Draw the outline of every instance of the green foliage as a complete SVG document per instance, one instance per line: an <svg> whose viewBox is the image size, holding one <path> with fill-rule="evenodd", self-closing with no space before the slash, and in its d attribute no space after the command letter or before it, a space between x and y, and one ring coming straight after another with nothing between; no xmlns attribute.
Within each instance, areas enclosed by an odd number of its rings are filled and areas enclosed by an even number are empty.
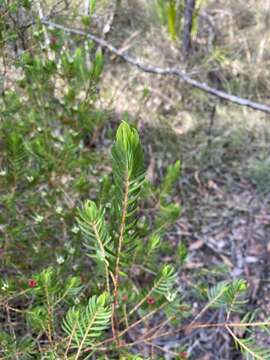
<svg viewBox="0 0 270 360"><path fill-rule="evenodd" d="M176 190L180 174L180 161L169 166L159 186L146 180L143 148L136 128L124 121L119 125L110 158L105 148L110 141L110 125L104 126L107 115L99 106L99 83L103 73L104 61L102 51L88 40L70 36L61 31L42 27L33 1L1 1L0 35L1 61L12 73L12 87L5 84L0 102L1 174L0 254L2 274L0 282L1 329L0 334L0 357L4 359L89 359L93 357L100 359L145 359L140 340L143 333L145 346L157 351L152 355L163 359L162 347L154 348L155 340L166 327L178 331L192 320L190 293L184 280L193 272L184 266L188 263L188 251L183 239L171 245L170 228L180 216L179 197ZM207 301L204 296L208 285L207 270L196 273L200 281L193 293L205 304L200 314L221 309L224 316L224 326L235 342L237 348L251 358L269 358L269 351L257 346L250 328L256 321L256 313L245 314L247 286L243 280L220 282L209 289ZM163 25L167 27L172 40L177 38L181 24L183 1L156 1ZM237 313L249 336L241 339L233 332L236 327L229 324L233 313ZM94 22L91 16L100 5L94 0L90 4L90 16L80 17L83 25L89 28ZM78 12L70 13L61 9L61 20L65 24L71 18L78 18ZM103 126L102 135L107 139L104 147L97 141ZM268 323L258 325L261 331L268 330ZM217 272L216 278L222 278L222 271ZM54 10L58 12L59 1Z"/></svg>
<svg viewBox="0 0 270 360"><path fill-rule="evenodd" d="M18 357L23 360L33 359L33 355L35 354L35 347L34 340L29 336L24 336L17 340L6 332L0 332L0 342L2 349L2 354L0 354L4 356L4 359L10 360L18 358Z"/></svg>
<svg viewBox="0 0 270 360"><path fill-rule="evenodd" d="M183 20L184 8L185 4L184 0L177 1L175 0L154 0L153 6L159 18L161 24L167 27L168 34L170 35L171 39L175 41L181 37L181 29L183 25ZM199 31L199 20L200 10L203 5L207 0L196 0L195 7L193 15L191 33L192 37L195 38Z"/></svg>
<svg viewBox="0 0 270 360"><path fill-rule="evenodd" d="M106 249L111 249L111 244L110 246L111 239L108 233L105 222L104 215L104 210L97 208L96 204L92 201L86 201L82 209L78 210L78 216L77 221L81 230L85 236L86 240L85 244L88 250L90 250L89 256L91 256L91 252L93 255L93 257L102 262L109 264L109 259L111 255Z"/></svg>
<svg viewBox="0 0 270 360"><path fill-rule="evenodd" d="M170 197L169 199L165 198L172 193L173 188L175 184L179 178L180 174L180 162L179 160L174 164L169 166L167 170L166 174L160 188L160 196L161 202L162 204L170 201Z"/></svg>
<svg viewBox="0 0 270 360"><path fill-rule="evenodd" d="M116 250L118 258L120 257L120 249L122 253L133 251L135 247L136 232L133 231L137 221L136 213L137 209L137 202L144 179L144 160L142 148L137 131L124 122L118 128L115 142L112 149L112 160L113 174L115 186L115 196L112 203L117 225L115 229L119 237L116 243Z"/></svg>
<svg viewBox="0 0 270 360"><path fill-rule="evenodd" d="M181 25L181 15L183 11L183 5L182 1L179 2L175 0L155 0L153 6L159 18L162 25L167 27L168 32L172 40L176 40L176 39L179 35L179 33Z"/></svg>
<svg viewBox="0 0 270 360"><path fill-rule="evenodd" d="M61 281L61 270L56 271L52 266L42 270L28 282L28 288L25 295L29 303L25 311L24 320L31 331L28 338L21 338L11 334L1 333L4 345L3 353L15 355L21 349L22 358L26 359L36 353L35 334L42 334L48 338L47 345L42 345L42 354L47 358L55 358L55 348L59 357L65 355L75 359L91 357L95 353L99 354L104 340L108 342L107 353L114 357L115 353L130 356L128 351L120 351L118 337L122 338L131 328L156 312L161 312L172 326L179 326L183 318L189 316L189 308L185 303L178 284L178 273L171 264L164 264L159 272L157 256L166 235L165 229L179 217L179 205L171 203L174 187L179 177L180 166L179 161L169 167L159 189L152 193L150 184L147 185L150 193L141 191L146 184L143 151L137 130L126 122L122 122L117 131L115 141L112 147L112 176L104 176L101 187L101 200L94 201L88 200L78 209L76 218L90 262L89 266L94 269L95 281L91 276L86 286L82 286L80 277L72 275ZM231 282L220 282L208 290L208 303L203 310L225 308L227 322L232 313L242 314L246 302L247 284L242 280L235 280ZM137 221L141 203L151 202L154 193L157 199L157 213L151 227L146 222L143 226ZM253 337L243 340L231 332L232 337L241 351L259 356L268 356L268 353L255 345ZM139 289L131 269L140 266L152 273L152 280ZM187 255L187 250L179 245L179 257L182 265ZM6 291L13 285L6 282L1 285ZM15 336L16 341L10 346L8 336ZM245 315L242 320L251 321L256 318L254 313L249 319ZM27 148L30 155L35 147L31 143ZM15 137L11 142L23 143ZM137 288L137 293L133 294L133 288ZM179 312L181 307L187 310ZM58 341L59 334L63 340ZM162 329L163 320L159 325ZM132 248L134 256L130 255ZM43 150L36 153L43 154Z"/></svg>
<svg viewBox="0 0 270 360"><path fill-rule="evenodd" d="M9 133L6 137L6 142L7 164L7 175L14 184L15 185L18 180L24 173L25 166L27 154L26 155L26 150L24 145L22 135L15 133Z"/></svg>
<svg viewBox="0 0 270 360"><path fill-rule="evenodd" d="M253 159L247 164L245 172L245 176L255 184L259 192L264 195L268 192L270 185L270 157L266 156L261 156L261 158L257 159Z"/></svg>
<svg viewBox="0 0 270 360"><path fill-rule="evenodd" d="M48 296L47 300L54 306L58 304L63 301L67 302L74 301L74 298L79 294L82 289L80 278L75 276L70 276L65 279L65 283L61 284L57 278L57 275L55 271L52 267L48 267L35 276L34 279L37 284L33 290L35 297L39 297L44 298L48 292Z"/></svg>
<svg viewBox="0 0 270 360"><path fill-rule="evenodd" d="M188 251L186 245L182 242L181 242L178 247L178 254L179 260L181 265L183 265L183 264L186 260L188 255Z"/></svg>
<svg viewBox="0 0 270 360"><path fill-rule="evenodd" d="M246 359L251 360L269 360L270 358L270 349L265 348L265 346L258 346L255 341L253 337L249 337L244 339L235 338L234 340L236 348L239 349Z"/></svg>
<svg viewBox="0 0 270 360"><path fill-rule="evenodd" d="M101 338L101 334L109 327L111 318L111 309L106 305L107 297L105 293L98 297L94 296L90 298L87 305L78 307L73 307L69 309L63 322L63 329L70 337L68 341L71 343L71 348L79 349L78 350L76 358L77 358L81 351L86 347L92 346L96 340Z"/></svg>
<svg viewBox="0 0 270 360"><path fill-rule="evenodd" d="M78 216L77 221L82 232L85 238L85 245L88 251L88 255L96 261L96 262L101 268L106 280L107 291L109 292L109 265L112 269L113 253L113 246L111 237L108 232L105 222L104 209L98 209L95 203L91 201L86 201L82 209L78 210Z"/></svg>
<svg viewBox="0 0 270 360"><path fill-rule="evenodd" d="M131 243L133 249L140 247L140 241L136 230L137 218L136 214L140 192L144 179L144 160L142 147L136 129L124 122L118 128L115 141L112 148L112 166L114 183L111 214L116 220L113 226L106 225L106 219L111 218L106 215L104 207L98 207L93 201L87 200L78 211L77 221L83 235L88 254L102 269L103 281L109 294L113 284L114 290L113 295L117 289L122 292L133 286L126 283L131 281L128 267L132 266L136 258L128 258L127 245ZM105 304L105 294L100 298L91 297L87 307L74 307L69 310L63 323L64 329L70 336L73 347L77 349L77 356L84 347L90 347L94 352L96 347L92 344L93 338L100 338L100 331L109 325L111 314ZM139 296L137 305L130 310L131 316L137 308L144 305L148 297L152 294L160 298L164 305L167 303L171 305L175 300L177 292L176 288L177 274L171 265L165 265L154 281L154 285L147 290L148 295ZM173 184L179 173L179 163L169 169L161 192L164 196L171 192ZM149 236L148 253L139 260L149 266L149 258L160 246L160 237L153 231ZM117 279L117 271L122 275L128 276L124 289ZM104 178L105 186L109 182L109 178ZM112 196L107 189L106 196ZM98 325L94 322L98 318ZM107 203L103 199L102 203ZM97 318L94 316L98 312Z"/></svg>
<svg viewBox="0 0 270 360"><path fill-rule="evenodd" d="M127 198L128 202L127 215L128 218L130 212L134 211L136 207L136 201L138 197L140 189L144 180L144 162L143 153L138 134L136 130L130 127L127 123L123 122L118 129L115 142L112 149L113 173L117 192L116 203L117 208L121 209Z"/></svg>
<svg viewBox="0 0 270 360"><path fill-rule="evenodd" d="M175 300L176 292L174 293L172 292L173 288L176 283L177 274L172 266L168 265L165 265L161 272L161 273L156 281L154 286L155 290L154 291L158 294L164 296L167 300L171 302L171 301Z"/></svg>
<svg viewBox="0 0 270 360"><path fill-rule="evenodd" d="M199 18L200 12L200 10L203 5L208 1L206 0L196 0L195 5L195 7L192 21L192 25L191 34L194 39L197 35L199 31L199 22L200 16Z"/></svg>
<svg viewBox="0 0 270 360"><path fill-rule="evenodd" d="M20 243L20 251L25 261L18 264L19 270L35 272L59 258L68 262L72 260L78 247L74 241L79 235L65 235L74 224L74 216L72 203L89 193L88 183L91 172L91 163L95 161L93 133L97 135L107 116L104 111L96 106L99 95L98 86L103 68L103 57L101 51L93 49L93 45L89 42L87 52L82 42L75 38L70 40L63 31L47 29L52 57L49 57L44 36L44 30L39 21L28 27L22 32L23 25L31 24L37 8L30 1L27 6L21 1L8 2L4 0L1 10L1 29L2 33L1 64L8 65L12 79L12 86L7 86L4 82L3 95L0 99L0 134L1 140L0 187L6 190L0 194L2 203L6 205L1 216L1 224L5 224L7 239L0 242L8 254L6 266L17 262L16 255L17 244ZM58 242L61 237L68 243L65 247ZM27 48L22 51L20 42L24 42ZM15 54L15 48L19 48L19 52ZM16 38L11 36L16 32ZM55 245L59 246L55 252Z"/></svg>
<svg viewBox="0 0 270 360"><path fill-rule="evenodd" d="M244 297L247 293L247 285L245 281L241 279L237 279L229 283L225 282L221 282L209 289L208 294L208 298L210 302L211 306L216 308L225 307L229 313L232 312L241 312L241 309L246 302Z"/></svg>
<svg viewBox="0 0 270 360"><path fill-rule="evenodd" d="M176 12L177 14L176 7L176 1L174 0L170 0L168 6L168 14L167 12L168 19L168 31L174 41L175 39L177 34L176 29Z"/></svg>

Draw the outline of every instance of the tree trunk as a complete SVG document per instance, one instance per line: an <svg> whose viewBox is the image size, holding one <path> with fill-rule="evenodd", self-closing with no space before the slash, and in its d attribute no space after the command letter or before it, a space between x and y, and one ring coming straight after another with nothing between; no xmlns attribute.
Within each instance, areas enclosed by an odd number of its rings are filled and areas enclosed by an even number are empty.
<svg viewBox="0 0 270 360"><path fill-rule="evenodd" d="M196 0L185 0L184 17L183 37L183 54L185 58L187 58L190 52L191 46L191 33L192 27L193 13L195 8L195 4Z"/></svg>

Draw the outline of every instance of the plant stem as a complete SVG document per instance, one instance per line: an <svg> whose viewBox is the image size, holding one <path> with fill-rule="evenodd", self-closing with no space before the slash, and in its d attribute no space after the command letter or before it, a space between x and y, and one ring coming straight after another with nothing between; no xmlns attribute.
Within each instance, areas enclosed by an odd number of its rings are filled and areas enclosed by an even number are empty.
<svg viewBox="0 0 270 360"><path fill-rule="evenodd" d="M124 193L123 204L123 208L120 227L120 232L117 252L116 263L114 279L115 277L114 287L115 285L114 292L114 301L112 315L113 333L115 333L116 338L118 346L119 346L119 341L117 333L117 326L118 328L116 313L116 309L118 302L118 294L119 280L120 264L120 260L122 248L123 241L124 239L125 227L128 205L129 184L129 180L128 169L126 170L125 183Z"/></svg>
<svg viewBox="0 0 270 360"><path fill-rule="evenodd" d="M254 359L263 360L265 360L265 358L259 355L251 349L244 344L233 332L228 326L225 326L225 327L234 340L238 345L241 348Z"/></svg>
<svg viewBox="0 0 270 360"><path fill-rule="evenodd" d="M106 289L108 293L109 295L110 293L109 278L109 274L108 265L106 259L106 255L104 247L97 228L95 222L93 225L93 229L97 240L104 260L105 271L106 283Z"/></svg>

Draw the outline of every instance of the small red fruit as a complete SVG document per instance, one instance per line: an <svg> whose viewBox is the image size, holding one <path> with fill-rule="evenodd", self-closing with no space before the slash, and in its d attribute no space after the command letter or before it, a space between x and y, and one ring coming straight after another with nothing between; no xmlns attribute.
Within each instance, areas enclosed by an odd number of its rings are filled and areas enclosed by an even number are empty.
<svg viewBox="0 0 270 360"><path fill-rule="evenodd" d="M123 302L125 302L129 299L128 298L127 294L123 294L122 299Z"/></svg>
<svg viewBox="0 0 270 360"><path fill-rule="evenodd" d="M51 38L51 43L52 45L56 45L57 42L57 38L53 36Z"/></svg>
<svg viewBox="0 0 270 360"><path fill-rule="evenodd" d="M187 352L180 352L179 357L180 355L180 359L187 359L188 357Z"/></svg>
<svg viewBox="0 0 270 360"><path fill-rule="evenodd" d="M147 299L147 303L150 305L153 305L155 303L155 299L153 297L149 296Z"/></svg>
<svg viewBox="0 0 270 360"><path fill-rule="evenodd" d="M28 286L31 288L35 288L37 285L37 281L33 279L29 279L28 282Z"/></svg>

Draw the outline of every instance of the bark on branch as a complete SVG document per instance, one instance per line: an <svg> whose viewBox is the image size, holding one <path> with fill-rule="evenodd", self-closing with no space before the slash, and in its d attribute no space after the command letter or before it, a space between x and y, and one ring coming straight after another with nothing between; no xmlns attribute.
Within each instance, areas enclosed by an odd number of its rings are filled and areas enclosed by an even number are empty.
<svg viewBox="0 0 270 360"><path fill-rule="evenodd" d="M130 64L138 68L147 73L170 76L175 76L179 77L182 81L188 84L193 87L208 93L226 101L234 103L241 106L245 106L253 109L268 113L270 113L270 106L268 105L255 102L248 99L239 97L225 92L217 89L210 86L206 83L201 82L194 79L188 75L183 71L177 68L162 68L144 64L135 58L131 57L104 40L91 33L87 33L81 30L76 29L67 27L53 22L46 19L42 19L42 24L52 28L61 30L71 34L79 35L87 37L112 53L123 59Z"/></svg>

